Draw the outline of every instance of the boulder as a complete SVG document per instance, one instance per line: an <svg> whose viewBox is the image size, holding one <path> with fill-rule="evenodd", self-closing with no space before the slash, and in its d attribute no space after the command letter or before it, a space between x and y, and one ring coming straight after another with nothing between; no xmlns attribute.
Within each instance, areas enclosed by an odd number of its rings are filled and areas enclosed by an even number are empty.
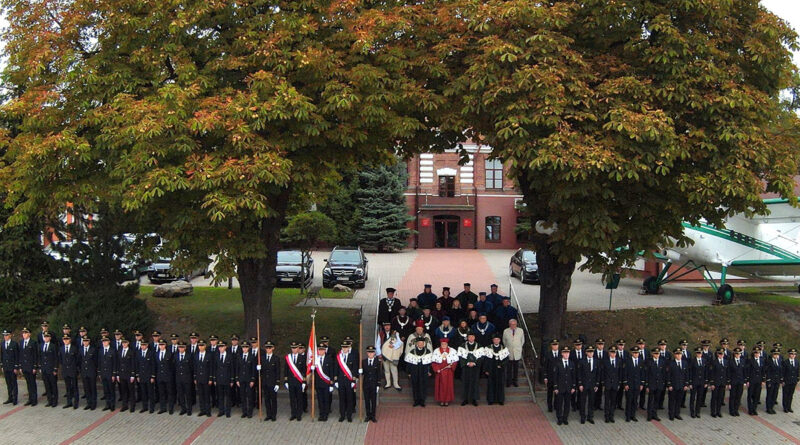
<svg viewBox="0 0 800 445"><path fill-rule="evenodd" d="M348 293L352 292L352 289L346 286L340 284L336 284L333 288L333 292L341 292Z"/></svg>
<svg viewBox="0 0 800 445"><path fill-rule="evenodd" d="M159 285L153 289L153 297L162 298L176 298L191 295L193 291L193 287L191 283L183 280L176 280L176 281Z"/></svg>

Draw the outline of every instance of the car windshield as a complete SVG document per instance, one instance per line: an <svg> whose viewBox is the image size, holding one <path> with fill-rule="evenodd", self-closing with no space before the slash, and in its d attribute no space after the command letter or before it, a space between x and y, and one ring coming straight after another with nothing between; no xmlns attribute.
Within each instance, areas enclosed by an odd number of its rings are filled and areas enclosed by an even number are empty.
<svg viewBox="0 0 800 445"><path fill-rule="evenodd" d="M297 251L279 251L277 257L278 263L290 263L297 264L301 263L301 252Z"/></svg>
<svg viewBox="0 0 800 445"><path fill-rule="evenodd" d="M522 252L524 262L531 262L536 263L536 255L534 251L526 250Z"/></svg>
<svg viewBox="0 0 800 445"><path fill-rule="evenodd" d="M331 262L340 263L351 263L355 264L360 263L361 258L359 252L356 250L337 250L332 252L330 259Z"/></svg>

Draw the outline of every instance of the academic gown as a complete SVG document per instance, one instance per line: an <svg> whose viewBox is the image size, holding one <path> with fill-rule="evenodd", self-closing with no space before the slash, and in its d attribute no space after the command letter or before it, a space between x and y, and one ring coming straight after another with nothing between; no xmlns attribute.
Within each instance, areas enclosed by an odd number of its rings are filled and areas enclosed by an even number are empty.
<svg viewBox="0 0 800 445"><path fill-rule="evenodd" d="M442 403L451 403L454 399L454 373L457 366L459 357L455 349L449 348L440 348L434 351L431 366L435 376L435 392L434 397L437 402Z"/></svg>

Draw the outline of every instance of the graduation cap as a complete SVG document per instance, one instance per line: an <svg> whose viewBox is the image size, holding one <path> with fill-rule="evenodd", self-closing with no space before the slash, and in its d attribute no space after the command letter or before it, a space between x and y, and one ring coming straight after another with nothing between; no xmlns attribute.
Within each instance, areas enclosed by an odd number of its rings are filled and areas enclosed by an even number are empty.
<svg viewBox="0 0 800 445"><path fill-rule="evenodd" d="M432 285L430 284L424 284L424 288L432 288Z"/></svg>
<svg viewBox="0 0 800 445"><path fill-rule="evenodd" d="M445 291L450 291L450 287L443 287L442 290Z"/></svg>
<svg viewBox="0 0 800 445"><path fill-rule="evenodd" d="M467 287L471 287L471 284L469 283L463 283L463 286Z"/></svg>
<svg viewBox="0 0 800 445"><path fill-rule="evenodd" d="M391 287L387 287L386 289L386 293L392 293L396 292L396 289Z"/></svg>

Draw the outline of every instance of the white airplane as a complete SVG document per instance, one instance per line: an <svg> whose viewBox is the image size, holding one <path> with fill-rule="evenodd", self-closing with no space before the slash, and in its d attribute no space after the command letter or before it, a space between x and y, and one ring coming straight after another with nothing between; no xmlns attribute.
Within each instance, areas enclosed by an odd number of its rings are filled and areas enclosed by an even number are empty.
<svg viewBox="0 0 800 445"><path fill-rule="evenodd" d="M665 264L659 275L646 278L643 283L643 289L650 294L658 293L662 285L676 280L694 271L700 271L705 279L717 293L718 301L723 304L730 304L736 296L732 286L726 282L727 274L758 279L793 282L796 286L800 280L800 209L792 207L786 199L765 199L770 214L751 218L736 214L726 219L724 230L704 223L694 225L684 222L684 233L695 242L685 247L671 247L654 255L656 260ZM719 285L711 275L711 271L721 273Z"/></svg>

